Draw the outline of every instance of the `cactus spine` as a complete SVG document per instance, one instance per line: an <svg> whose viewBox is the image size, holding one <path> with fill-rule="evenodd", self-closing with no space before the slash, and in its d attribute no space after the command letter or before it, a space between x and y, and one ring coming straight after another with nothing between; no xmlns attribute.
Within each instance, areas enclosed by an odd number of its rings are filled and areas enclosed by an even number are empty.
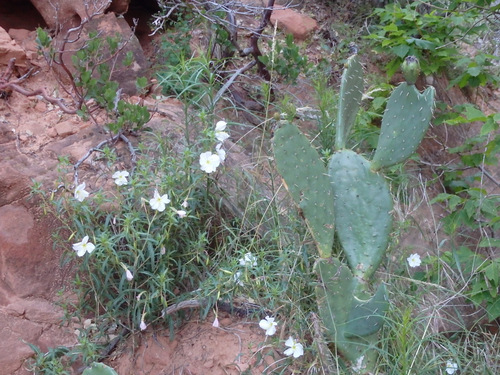
<svg viewBox="0 0 500 375"><path fill-rule="evenodd" d="M418 60L410 59L406 68L410 83L401 83L391 94L384 114L379 142L372 161L345 148L346 140L353 125L361 101L363 77L362 68L357 56L353 55L349 58L342 78L335 146L336 152L331 156L327 171L316 151L294 124L287 123L276 131L273 143L277 167L293 199L302 210L308 226L316 243L320 257L314 266L319 278L316 290L319 312L326 330L326 335L335 345L340 354L351 363L355 372L365 374L372 373L376 364L377 352L375 347L388 305L385 285L374 286L374 274L383 260L388 245L392 224L392 198L388 185L379 171L383 168L402 162L414 153L428 128L433 109L434 89L430 86L422 95L413 84L418 74ZM343 264L336 256L331 257L334 229L338 236L347 264Z"/></svg>

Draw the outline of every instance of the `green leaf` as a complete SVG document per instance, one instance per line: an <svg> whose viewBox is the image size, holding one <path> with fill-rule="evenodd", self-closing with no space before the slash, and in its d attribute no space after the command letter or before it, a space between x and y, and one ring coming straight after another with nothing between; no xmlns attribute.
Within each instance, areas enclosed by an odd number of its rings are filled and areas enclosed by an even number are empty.
<svg viewBox="0 0 500 375"><path fill-rule="evenodd" d="M447 201L450 210L454 210L458 205L462 203L463 199L462 198L458 196L453 194L442 193L437 195L434 199L432 199L430 203L433 204L438 202L442 202Z"/></svg>
<svg viewBox="0 0 500 375"><path fill-rule="evenodd" d="M409 38L405 41L409 44L414 44L420 48L424 50L428 50L435 49L436 45L435 43L426 40L414 38Z"/></svg>
<svg viewBox="0 0 500 375"><path fill-rule="evenodd" d="M496 238L483 238L480 242L478 246L481 247L495 247L500 248L500 239Z"/></svg>
<svg viewBox="0 0 500 375"><path fill-rule="evenodd" d="M500 263L496 262L492 262L487 266L483 269L483 271L485 276L490 282L494 284L495 287L498 287L499 278L500 274Z"/></svg>
<svg viewBox="0 0 500 375"><path fill-rule="evenodd" d="M487 119L486 115L480 110L471 105L467 105L465 108L465 113L466 117L470 122L479 121L486 121Z"/></svg>
<svg viewBox="0 0 500 375"><path fill-rule="evenodd" d="M407 45L400 45L393 47L391 50L394 54L401 58L404 58L408 53L410 49L411 48Z"/></svg>
<svg viewBox="0 0 500 375"><path fill-rule="evenodd" d="M494 301L487 303L486 310L488 315L488 319L490 323L491 322L499 317L500 317L500 298L496 298Z"/></svg>
<svg viewBox="0 0 500 375"><path fill-rule="evenodd" d="M468 74L473 77L477 77L481 72L481 67L477 66L473 67L471 67L467 69Z"/></svg>
<svg viewBox="0 0 500 375"><path fill-rule="evenodd" d="M493 131L497 130L499 127L498 121L493 118L495 117L489 116L484 124L481 128L480 133L481 136L488 134Z"/></svg>
<svg viewBox="0 0 500 375"><path fill-rule="evenodd" d="M139 77L136 82L137 87L141 89L145 88L147 86L148 82L147 78L145 77Z"/></svg>

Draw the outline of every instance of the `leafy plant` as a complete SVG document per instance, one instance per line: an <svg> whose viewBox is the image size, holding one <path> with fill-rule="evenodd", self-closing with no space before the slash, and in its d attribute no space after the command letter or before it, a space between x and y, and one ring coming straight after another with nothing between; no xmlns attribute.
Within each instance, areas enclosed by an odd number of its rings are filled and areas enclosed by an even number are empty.
<svg viewBox="0 0 500 375"><path fill-rule="evenodd" d="M446 264L450 269L458 275L463 284L462 286L465 290L464 295L477 306L483 306L486 312L488 320L491 322L500 317L500 258L488 259L481 255L472 251L466 246L460 246L450 251L443 252L438 256L430 256L424 261L429 266L429 270L416 275L416 279L427 280L432 282L436 282L439 271L442 267L442 263Z"/></svg>
<svg viewBox="0 0 500 375"><path fill-rule="evenodd" d="M373 14L376 20L371 32L366 38L373 41L375 50L381 53L389 52L392 57L391 61L386 65L386 70L389 77L393 75L406 56L413 55L419 59L423 73L429 75L439 72L449 72L450 65L458 69L451 83L463 87L467 85L474 87L488 83L498 82L498 77L489 70L491 63L495 56L484 53L480 53L473 57L462 57L463 53L459 50L459 42L478 36L487 29L487 18L495 13L477 5L478 1L458 2L453 1L447 5L443 4L426 6L419 1L408 2L404 7L398 2L389 3L383 8L376 8Z"/></svg>
<svg viewBox="0 0 500 375"><path fill-rule="evenodd" d="M259 60L268 67L273 69L277 73L288 83L295 83L300 73L306 73L310 67L306 54L301 53L299 46L294 43L293 36L294 35L288 34L285 39L285 44L283 45L276 39L269 41L270 52L267 55L259 56Z"/></svg>
<svg viewBox="0 0 500 375"><path fill-rule="evenodd" d="M68 359L67 355L70 349L64 346L60 346L55 348L50 348L45 353L37 346L28 342L29 347L34 351L35 355L33 359L29 360L27 367L29 371L33 371L37 374L50 375L68 375L71 373L67 370L67 364L66 362Z"/></svg>
<svg viewBox="0 0 500 375"><path fill-rule="evenodd" d="M452 155L457 155L456 161L440 167L443 177L443 182L447 192L438 194L431 202L445 205L448 212L442 220L445 232L451 236L455 250L444 253L441 259L463 276L468 281L465 295L478 305L485 302L489 320L496 319L500 314L500 299L498 295L499 287L497 274L499 258L488 259L469 250L473 246L485 250L499 248L500 241L492 235L500 228L500 197L492 192L487 187L485 179L492 180L493 185L497 185L493 175L488 172L489 168L498 166L498 157L500 150L500 137L497 133L500 119L500 114L494 113L487 115L471 104L456 106L455 111L437 118L437 123L445 123L452 126L476 123L481 126L478 134L469 138L461 145L447 151ZM477 239L475 245L456 245L466 241L462 233L465 232L476 233ZM430 263L434 265L437 259L433 257ZM437 271L434 266L429 277ZM475 242L468 236L467 243Z"/></svg>
<svg viewBox="0 0 500 375"><path fill-rule="evenodd" d="M89 32L88 39L82 47L71 56L73 69L66 68L61 51L56 50L50 37L45 30L37 28L37 40L39 49L51 66L55 64L65 66L63 70L68 75L73 89L72 93L76 108L75 112L84 118L92 115L90 108L93 101L106 110L110 116L110 120L107 126L113 132L117 133L125 131L141 129L150 118L149 111L145 107L127 102L121 98L121 90L118 83L111 79L116 60L123 47L122 36L102 38L97 31ZM147 84L147 78L141 77L137 80L136 85L139 91L143 90ZM121 63L125 66L131 65L133 61L133 54L128 52Z"/></svg>

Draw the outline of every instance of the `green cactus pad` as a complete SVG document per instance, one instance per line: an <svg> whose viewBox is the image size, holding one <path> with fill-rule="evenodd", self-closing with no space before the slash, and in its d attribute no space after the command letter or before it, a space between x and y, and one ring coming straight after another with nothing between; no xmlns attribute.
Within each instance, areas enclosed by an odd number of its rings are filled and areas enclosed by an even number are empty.
<svg viewBox="0 0 500 375"><path fill-rule="evenodd" d="M379 287L374 297L364 300L368 293L363 290L364 284L360 284L358 279L352 275L350 269L335 258L330 259L320 259L315 265L315 269L321 279L316 288L316 292L318 303L318 310L325 328L326 335L334 344L342 356L354 364L360 365L369 371L375 366L377 355L375 347L378 340L378 332L383 322L383 318L386 308L381 302L386 300L386 293L384 285ZM369 321L375 325L371 327L364 323L360 324L361 320ZM380 309L380 315L373 314L376 308ZM362 325L359 329L354 328L358 324ZM358 292L363 298L356 296Z"/></svg>
<svg viewBox="0 0 500 375"><path fill-rule="evenodd" d="M363 79L363 69L361 64L357 55L353 55L348 59L342 76L339 100L335 147L337 149L343 149L350 131L353 125L361 103L364 84Z"/></svg>
<svg viewBox="0 0 500 375"><path fill-rule="evenodd" d="M110 367L105 365L101 363L94 362L89 368L85 369L85 370L82 375L118 375L116 371Z"/></svg>
<svg viewBox="0 0 500 375"><path fill-rule="evenodd" d="M387 298L387 293L385 285L381 284L378 288L374 296L368 300L361 300L355 297L351 309L349 316L349 321L345 330L345 335L347 338L352 337L361 337L373 334L379 331L383 324L385 314L389 306Z"/></svg>
<svg viewBox="0 0 500 375"><path fill-rule="evenodd" d="M404 161L414 153L422 140L429 126L433 111L435 91L433 87L429 87L421 94L414 85L403 82L394 90L390 97L382 120L381 131L379 138L378 145L372 163L372 168L375 170L385 167L391 166Z"/></svg>
<svg viewBox="0 0 500 375"><path fill-rule="evenodd" d="M277 168L284 180L288 191L297 205L301 209L308 227L316 243L320 256L324 258L331 256L334 237L334 221L333 206L331 202L333 194L327 171L317 152L311 145L309 141L294 124L287 123L276 131L273 141L274 152Z"/></svg>
<svg viewBox="0 0 500 375"><path fill-rule="evenodd" d="M329 163L329 174L332 182L334 209L337 233L349 265L355 276L369 280L382 261L387 247L392 224L391 212L393 208L393 202L385 178L370 170L370 162L363 157L350 150L344 150L333 155Z"/></svg>

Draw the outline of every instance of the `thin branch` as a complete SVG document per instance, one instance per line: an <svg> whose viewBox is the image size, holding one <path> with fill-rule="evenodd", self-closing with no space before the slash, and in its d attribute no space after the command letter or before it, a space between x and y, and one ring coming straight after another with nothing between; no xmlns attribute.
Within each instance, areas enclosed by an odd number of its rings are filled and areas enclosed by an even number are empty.
<svg viewBox="0 0 500 375"><path fill-rule="evenodd" d="M257 64L258 63L254 60L247 64L236 71L226 82L220 90L219 88L219 90L215 96L213 101L213 105L214 105L219 101L222 96L228 89L237 77Z"/></svg>
<svg viewBox="0 0 500 375"><path fill-rule="evenodd" d="M23 95L28 97L38 95L40 95L46 100L50 103L58 106L64 113L71 114L76 114L78 110L74 109L70 109L64 102L63 98L55 98L49 95L44 88L40 88L32 91L25 89L18 85L14 83L6 82L8 83L0 84L0 90L9 88Z"/></svg>
<svg viewBox="0 0 500 375"><path fill-rule="evenodd" d="M500 187L500 182L499 182L495 179L493 175L492 175L481 166L480 165L476 167L489 179L496 185L499 187Z"/></svg>
<svg viewBox="0 0 500 375"><path fill-rule="evenodd" d="M77 161L73 167L74 169L74 176L75 186L78 186L78 169L84 161L90 157L92 153L97 152L104 152L100 149L105 145L115 143L119 138L126 144L131 155L131 161L132 167L131 176L135 168L137 156L132 144L128 138L121 132L120 132L112 137L101 142L96 146L87 151L87 152L82 158Z"/></svg>

